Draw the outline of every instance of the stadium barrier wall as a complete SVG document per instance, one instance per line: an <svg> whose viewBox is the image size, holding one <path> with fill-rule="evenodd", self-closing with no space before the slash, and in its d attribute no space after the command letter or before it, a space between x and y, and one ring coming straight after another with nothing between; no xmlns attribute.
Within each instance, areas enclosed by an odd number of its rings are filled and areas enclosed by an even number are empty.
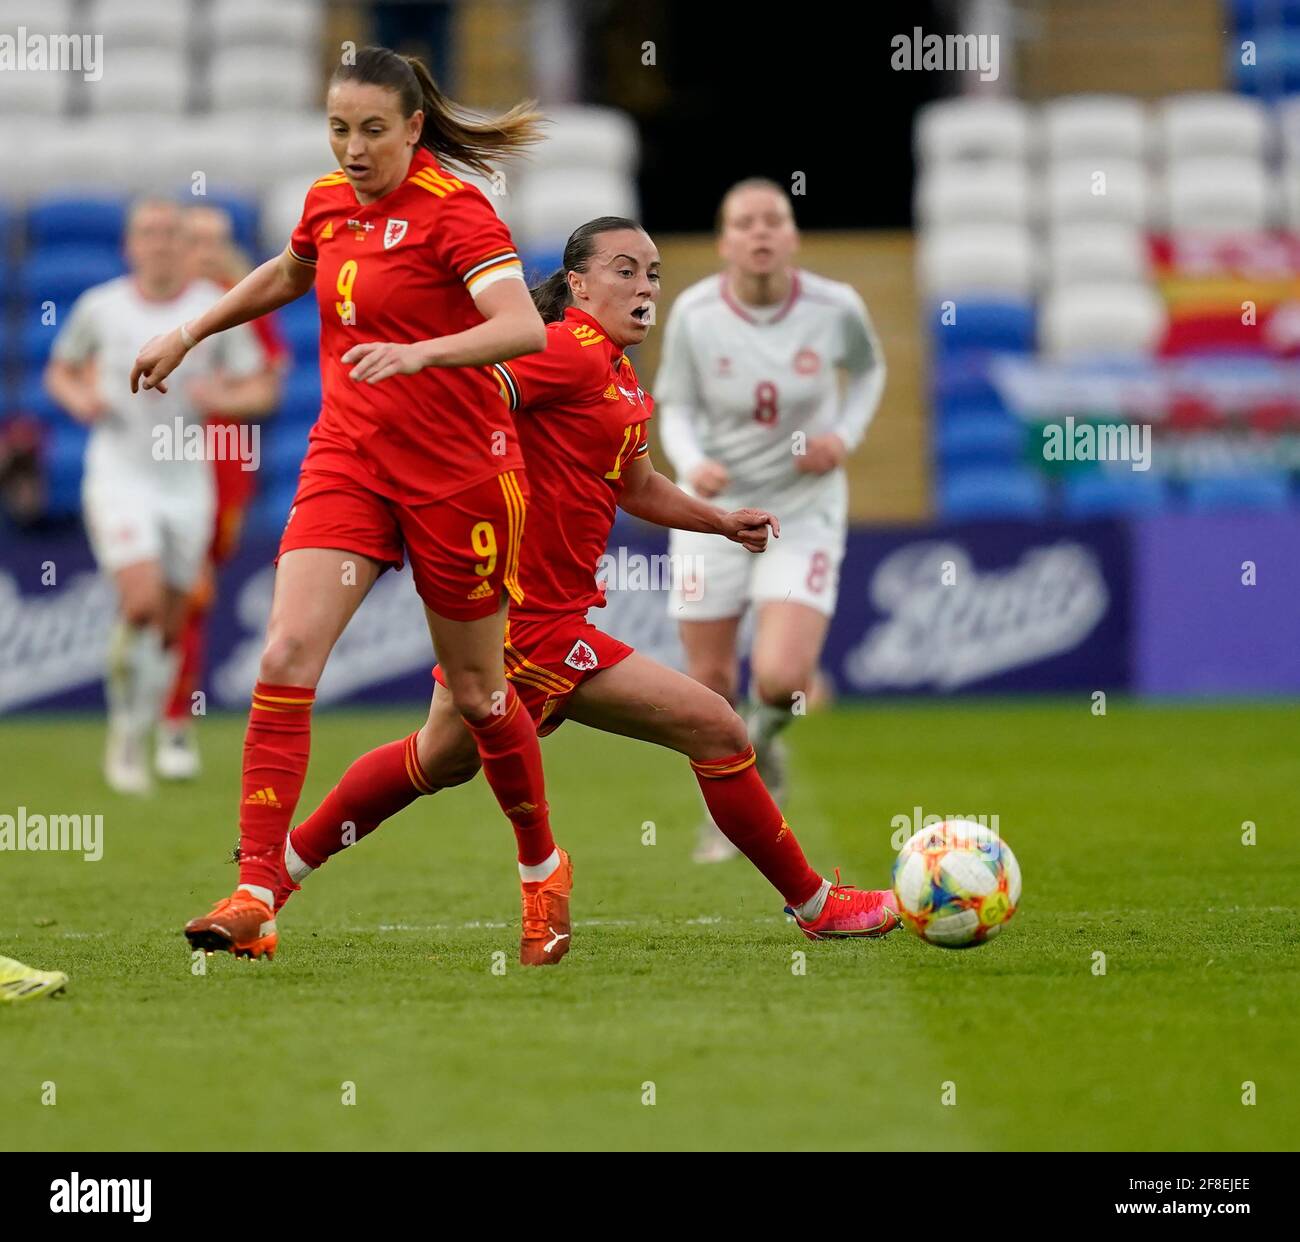
<svg viewBox="0 0 1300 1242"><path fill-rule="evenodd" d="M823 665L840 697L982 693L1133 691L1147 695L1300 695L1300 513L1255 516L1173 515L1091 522L934 524L850 530L837 609ZM0 711L98 707L112 610L112 586L96 573L84 536L74 530L56 537L7 536L0 551ZM384 574L336 649L318 692L320 703L428 701L431 653L420 606L406 572ZM257 539L224 569L213 616L205 708L242 710L249 699L271 596L275 543ZM591 620L655 657L680 667L680 649L667 602L666 541L661 532L629 520L620 523L610 544L612 575L606 608L593 610Z"/></svg>

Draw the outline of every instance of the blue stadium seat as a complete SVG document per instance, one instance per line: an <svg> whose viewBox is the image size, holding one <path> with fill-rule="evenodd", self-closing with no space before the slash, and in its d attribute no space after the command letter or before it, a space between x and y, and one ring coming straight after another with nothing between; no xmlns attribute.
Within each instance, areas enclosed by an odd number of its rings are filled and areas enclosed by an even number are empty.
<svg viewBox="0 0 1300 1242"><path fill-rule="evenodd" d="M80 491L88 429L66 419L50 427L44 446L43 465L47 488L47 511L52 517L74 516L81 508Z"/></svg>
<svg viewBox="0 0 1300 1242"><path fill-rule="evenodd" d="M948 472L940 486L940 506L942 517L951 520L961 520L987 518L1040 518L1046 515L1048 504L1048 488L1045 480L1027 467L974 466Z"/></svg>
<svg viewBox="0 0 1300 1242"><path fill-rule="evenodd" d="M35 200L28 212L28 238L33 249L69 246L98 246L116 250L120 249L127 201L117 196L56 194Z"/></svg>
<svg viewBox="0 0 1300 1242"><path fill-rule="evenodd" d="M1186 496L1188 508L1198 511L1249 510L1279 511L1288 508L1291 502L1289 479L1285 473L1278 472L1194 478L1188 481Z"/></svg>
<svg viewBox="0 0 1300 1242"><path fill-rule="evenodd" d="M41 324L38 316L24 316L20 330L13 335L13 344L17 345L16 358L24 372L38 375L44 368L59 330L54 326Z"/></svg>
<svg viewBox="0 0 1300 1242"><path fill-rule="evenodd" d="M295 365L314 368L319 365L320 318L314 296L309 303L309 314L297 313L286 317L282 311L277 319L277 324L292 355Z"/></svg>
<svg viewBox="0 0 1300 1242"><path fill-rule="evenodd" d="M1245 31L1263 25L1279 24L1286 25L1300 24L1300 0L1227 0L1226 7L1230 9L1233 23L1237 31Z"/></svg>
<svg viewBox="0 0 1300 1242"><path fill-rule="evenodd" d="M563 263L563 247L556 249L539 248L522 251L520 256L525 270L525 277L530 288L551 276Z"/></svg>
<svg viewBox="0 0 1300 1242"><path fill-rule="evenodd" d="M1163 477L1149 472L1095 470L1084 473L1067 475L1064 481L1063 510L1067 516L1078 518L1139 514L1159 511L1167 507L1169 498L1168 487Z"/></svg>
<svg viewBox="0 0 1300 1242"><path fill-rule="evenodd" d="M264 439L269 442L263 448L262 476L264 482L274 483L284 479L295 479L307 450L311 424L299 421L281 422L277 420L264 431Z"/></svg>
<svg viewBox="0 0 1300 1242"><path fill-rule="evenodd" d="M319 371L317 366L295 366L283 383L280 403L275 421L311 424L319 416L321 402L321 387Z"/></svg>
<svg viewBox="0 0 1300 1242"><path fill-rule="evenodd" d="M100 246L67 246L38 252L30 258L20 271L18 278L23 307L31 311L47 301L53 301L60 317L65 316L78 296L88 288L123 275L124 263L116 252Z"/></svg>
<svg viewBox="0 0 1300 1242"><path fill-rule="evenodd" d="M249 533L255 536L270 537L278 536L282 530L296 491L296 478L276 481L264 480L253 503L248 520Z"/></svg>
<svg viewBox="0 0 1300 1242"><path fill-rule="evenodd" d="M930 314L930 332L936 357L967 351L991 351L1029 353L1035 349L1035 313L1032 303L1016 299L964 298L957 300L952 323L945 323L939 303L932 306Z"/></svg>
<svg viewBox="0 0 1300 1242"><path fill-rule="evenodd" d="M39 373L28 375L19 387L16 400L13 407L15 411L25 413L45 423L53 425L72 423L71 417L57 405L44 389Z"/></svg>
<svg viewBox="0 0 1300 1242"><path fill-rule="evenodd" d="M970 463L1012 463L1021 459L1027 441L1028 429L1026 424L996 406L973 406L955 410L949 405L939 420L936 432L939 459L946 465L958 466Z"/></svg>

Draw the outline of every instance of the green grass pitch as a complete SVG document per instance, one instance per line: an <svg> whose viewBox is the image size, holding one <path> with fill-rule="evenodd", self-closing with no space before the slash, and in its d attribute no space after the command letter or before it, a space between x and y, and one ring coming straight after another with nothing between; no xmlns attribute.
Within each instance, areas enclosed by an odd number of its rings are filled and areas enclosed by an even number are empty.
<svg viewBox="0 0 1300 1242"><path fill-rule="evenodd" d="M574 949L556 970L517 966L518 897L510 835L483 781L424 800L311 878L285 911L274 964L213 957L197 977L179 928L233 886L235 785L243 720L223 716L203 723L204 778L139 802L109 796L99 782L100 721L41 716L0 722L4 811L103 813L105 857L0 852L0 951L71 975L67 997L0 1010L0 1148L37 1150L594 1148L1025 1149L1294 1149L1300 1145L1300 956L1297 952L1296 718L1294 705L1146 706L1113 698L1103 718L1080 701L877 706L816 714L792 728L791 821L815 867L869 887L887 882L893 816L924 812L996 815L1024 870L1023 906L1001 939L969 952L939 951L900 931L882 942L808 944L781 913L781 902L744 860L702 869L689 861L699 801L681 757L569 724L544 744L555 831L575 857ZM319 711L300 819L355 755L414 727L416 711ZM1257 844L1242 844L1244 821L1256 824Z"/></svg>

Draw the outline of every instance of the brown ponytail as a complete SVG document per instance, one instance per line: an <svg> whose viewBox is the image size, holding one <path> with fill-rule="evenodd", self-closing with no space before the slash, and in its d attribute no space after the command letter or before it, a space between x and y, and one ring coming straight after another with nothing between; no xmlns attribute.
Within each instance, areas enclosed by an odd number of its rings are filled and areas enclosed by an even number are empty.
<svg viewBox="0 0 1300 1242"><path fill-rule="evenodd" d="M596 247L596 239L605 232L627 230L641 230L641 226L628 218L608 216L594 219L582 225L571 234L564 248L562 266L539 284L530 288L530 293L543 322L556 322L563 319L565 310L570 304L568 277L570 271L585 272Z"/></svg>
<svg viewBox="0 0 1300 1242"><path fill-rule="evenodd" d="M403 56L383 47L361 48L352 64L339 64L329 82L353 81L380 86L398 93L402 114L408 118L418 110L425 114L419 144L432 152L443 162L490 177L494 170L493 161L517 155L542 138L545 119L532 100L521 102L502 115L481 119L451 100L439 89L427 67L418 58Z"/></svg>

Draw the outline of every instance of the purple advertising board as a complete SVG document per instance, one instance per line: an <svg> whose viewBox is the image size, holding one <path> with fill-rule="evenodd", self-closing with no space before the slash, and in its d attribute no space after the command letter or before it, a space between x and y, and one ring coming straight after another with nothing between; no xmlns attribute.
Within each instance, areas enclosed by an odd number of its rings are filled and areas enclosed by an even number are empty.
<svg viewBox="0 0 1300 1242"><path fill-rule="evenodd" d="M1131 531L1121 523L1078 524L1002 523L850 531L838 605L822 664L841 696L876 696L1122 689L1131 685L1134 620L1131 596ZM0 713L28 708L97 705L112 616L112 590L96 572L83 536L74 531L54 538L9 537L0 556ZM384 574L336 647L318 690L318 702L425 702L430 691L431 642L407 571ZM205 686L209 707L243 709L252 690L271 596L275 543L253 539L221 574ZM668 606L665 533L629 520L620 522L609 547L607 608L593 610L590 620L656 658L681 668L681 648Z"/></svg>

